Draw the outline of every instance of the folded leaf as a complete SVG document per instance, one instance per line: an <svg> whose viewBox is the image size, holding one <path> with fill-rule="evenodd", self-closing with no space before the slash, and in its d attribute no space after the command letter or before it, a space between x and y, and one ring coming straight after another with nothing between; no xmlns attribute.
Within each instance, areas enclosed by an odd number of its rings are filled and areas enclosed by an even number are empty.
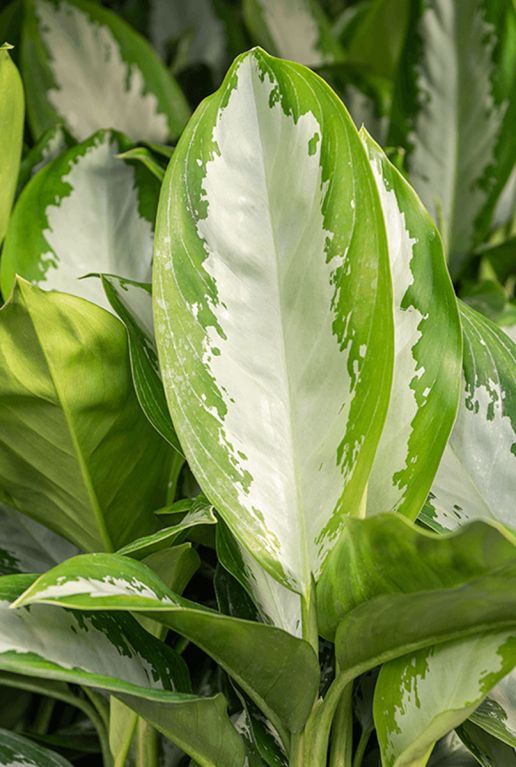
<svg viewBox="0 0 516 767"><path fill-rule="evenodd" d="M516 114L514 51L516 39L516 13L513 4L500 0L466 0L451 3L446 0L417 0L413 5L407 45L400 64L389 143L407 148L406 162L410 177L423 202L439 224L448 249L452 275L456 275L463 267L470 250L489 229L494 206L514 165L515 142L514 125Z"/></svg>
<svg viewBox="0 0 516 767"><path fill-rule="evenodd" d="M130 145L124 137L109 131L101 131L86 141L69 149L39 172L26 186L17 203L8 231L1 264L1 284L4 295L8 298L17 273L45 289L55 289L81 296L105 308L111 308L98 279L78 279L92 272L113 272L127 278L145 282L150 281L154 223L160 184L143 166L118 158L117 154Z"/></svg>
<svg viewBox="0 0 516 767"><path fill-rule="evenodd" d="M367 515L375 514L385 511L397 511L413 519L417 516L426 498L453 425L458 404L461 361L461 330L454 292L446 267L441 240L436 228L414 191L377 145L362 128L361 137L368 154L382 204L387 234L394 299L394 371L388 412L368 484Z"/></svg>
<svg viewBox="0 0 516 767"><path fill-rule="evenodd" d="M437 535L424 530L395 515L383 515L364 520L347 519L338 543L317 586L317 600L320 632L331 640L340 621L353 618L355 607L371 616L371 625L367 632L368 637L381 641L382 635L377 632L373 603L368 607L370 601L380 597L386 606L391 598L394 604L402 603L404 594L416 607L421 601L421 612L426 598L435 605L440 595L459 593L462 585L480 583L480 579L496 575L498 569L505 565L516 566L516 538L502 528L477 522L451 535ZM433 618L430 614L424 619L430 627ZM389 617L386 609L384 619Z"/></svg>
<svg viewBox="0 0 516 767"><path fill-rule="evenodd" d="M246 23L255 40L266 49L276 55L312 67L344 58L344 53L337 39L333 34L330 23L317 0L262 0L244 0L243 6Z"/></svg>
<svg viewBox="0 0 516 767"><path fill-rule="evenodd" d="M183 689L188 683L184 662L174 651L145 632L131 616L72 612L53 606L40 605L12 610L11 604L33 580L34 576L4 576L0 581L0 669L24 675L54 679L107 690L119 698L170 738L203 767L243 767L242 745L227 716L225 701L221 695L206 699L174 690L174 683Z"/></svg>
<svg viewBox="0 0 516 767"><path fill-rule="evenodd" d="M16 188L22 148L24 117L24 95L22 82L17 69L11 59L8 51L12 46L4 42L0 47L0 92L2 96L0 100L0 245L6 233Z"/></svg>
<svg viewBox="0 0 516 767"><path fill-rule="evenodd" d="M184 599L170 591L154 572L141 563L118 555L95 554L76 557L53 569L37 580L18 601L17 605L42 602L86 610L127 610L140 613L168 626L197 644L224 668L274 723L294 731L301 729L309 715L318 687L318 666L316 658L309 644L271 626L228 617Z"/></svg>
<svg viewBox="0 0 516 767"><path fill-rule="evenodd" d="M49 750L18 734L11 731L0 729L0 767L17 767L17 765L25 767L72 767L71 763L66 759L58 754Z"/></svg>
<svg viewBox="0 0 516 767"><path fill-rule="evenodd" d="M182 456L182 451L169 414L162 382L154 336L151 290L149 285L128 280L112 275L102 274L101 279L104 290L110 305L124 324L127 330L132 374L136 392L141 406L148 419L165 440L175 449L176 453Z"/></svg>
<svg viewBox="0 0 516 767"><path fill-rule="evenodd" d="M60 122L80 141L101 128L114 128L122 131L136 141L141 140L164 142L179 135L188 117L187 103L179 87L147 42L115 14L94 3L81 0L27 0L25 11L22 47L22 70L27 91L28 114L33 133L36 137L53 124Z"/></svg>
<svg viewBox="0 0 516 767"><path fill-rule="evenodd" d="M2 533L2 539L0 545L0 574L23 573L39 573L44 572L64 560L79 553L76 547L60 536L20 512L0 504L0 529Z"/></svg>
<svg viewBox="0 0 516 767"><path fill-rule="evenodd" d="M157 528L152 510L164 504L169 471L169 448L151 426L141 411L132 387L124 328L121 323L104 310L82 299L62 293L43 291L18 279L15 292L0 314L0 491L6 502L73 542L83 550L112 550Z"/></svg>
<svg viewBox="0 0 516 767"><path fill-rule="evenodd" d="M516 517L514 501L514 479L516 468L516 387L514 373L516 362L516 345L503 331L486 318L461 303L460 311L464 337L462 397L456 422L432 487L428 505L422 517L425 523L437 530L451 530L472 519L495 520L516 529Z"/></svg>
<svg viewBox="0 0 516 767"><path fill-rule="evenodd" d="M365 150L342 103L321 79L301 66L272 58L257 48L236 59L220 90L203 102L180 139L165 178L158 216L153 289L157 342L165 389L173 422L199 485L243 546L281 583L306 595L336 539L345 516L358 510L386 412L392 365L392 314L387 251L381 209Z"/></svg>
<svg viewBox="0 0 516 767"><path fill-rule="evenodd" d="M461 639L396 659L384 665L381 669L375 691L374 710L376 730L381 750L383 767L417 767L424 765L436 741L465 720L475 709L494 685L516 666L516 631L499 633L482 633L470 639Z"/></svg>

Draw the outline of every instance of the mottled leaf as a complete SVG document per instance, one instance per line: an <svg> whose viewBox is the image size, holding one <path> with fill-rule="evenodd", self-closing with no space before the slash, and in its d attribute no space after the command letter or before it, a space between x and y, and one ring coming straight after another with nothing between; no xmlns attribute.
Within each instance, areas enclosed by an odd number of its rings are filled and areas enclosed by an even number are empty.
<svg viewBox="0 0 516 767"><path fill-rule="evenodd" d="M188 105L179 87L147 42L115 14L97 4L81 0L28 0L25 9L22 49L22 70L27 91L27 108L32 130L36 137L53 124L62 123L80 141L99 129L112 128L122 131L136 141L141 140L164 142L179 135L188 117Z"/></svg>
<svg viewBox="0 0 516 767"><path fill-rule="evenodd" d="M180 139L165 178L158 216L153 290L157 340L164 385L172 418L189 463L201 487L242 545L282 584L306 594L338 536L343 519L358 509L386 413L392 365L392 315L386 242L379 200L365 150L343 104L320 78L299 65L272 58L257 48L236 59L220 90L202 104Z"/></svg>

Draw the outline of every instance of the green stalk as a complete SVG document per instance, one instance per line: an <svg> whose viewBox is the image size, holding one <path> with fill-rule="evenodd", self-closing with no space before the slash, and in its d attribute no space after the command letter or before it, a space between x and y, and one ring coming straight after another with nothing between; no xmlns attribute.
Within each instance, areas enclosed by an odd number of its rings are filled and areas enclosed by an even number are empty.
<svg viewBox="0 0 516 767"><path fill-rule="evenodd" d="M47 733L52 715L55 705L56 700L46 696L40 702L34 719L33 728L34 732L42 735Z"/></svg>
<svg viewBox="0 0 516 767"><path fill-rule="evenodd" d="M354 758L353 763L353 767L361 767L362 763L370 737L374 728L368 727L362 731L357 747Z"/></svg>
<svg viewBox="0 0 516 767"><path fill-rule="evenodd" d="M352 767L353 745L353 726L352 703L352 695L353 685L349 684L343 692L335 714L331 732L331 748L330 767Z"/></svg>
<svg viewBox="0 0 516 767"><path fill-rule="evenodd" d="M158 734L156 730L143 719L139 718L137 728L137 754L136 761L137 767L158 767L159 761L159 749Z"/></svg>

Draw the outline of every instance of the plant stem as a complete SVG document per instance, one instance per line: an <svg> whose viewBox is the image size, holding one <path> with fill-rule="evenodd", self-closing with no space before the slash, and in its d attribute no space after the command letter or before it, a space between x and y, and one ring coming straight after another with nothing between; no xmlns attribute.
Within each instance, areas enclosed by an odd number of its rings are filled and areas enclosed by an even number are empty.
<svg viewBox="0 0 516 767"><path fill-rule="evenodd" d="M362 731L357 747L354 758L353 763L353 767L361 767L369 739L373 730L372 726L362 730Z"/></svg>
<svg viewBox="0 0 516 767"><path fill-rule="evenodd" d="M144 720L139 718L137 728L137 754L136 761L137 767L157 767L159 762L158 743L158 735L156 730Z"/></svg>
<svg viewBox="0 0 516 767"><path fill-rule="evenodd" d="M40 701L33 725L33 731L38 734L46 734L48 730L50 722L55 705L55 700L47 696Z"/></svg>
<svg viewBox="0 0 516 767"><path fill-rule="evenodd" d="M352 683L347 686L343 692L334 717L331 733L332 733L330 767L352 767L353 742L352 692L353 688Z"/></svg>

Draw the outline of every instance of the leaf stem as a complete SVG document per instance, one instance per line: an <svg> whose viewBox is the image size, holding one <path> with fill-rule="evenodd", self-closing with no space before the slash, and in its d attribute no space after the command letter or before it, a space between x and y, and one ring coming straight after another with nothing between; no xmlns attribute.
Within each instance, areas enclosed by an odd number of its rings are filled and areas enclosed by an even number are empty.
<svg viewBox="0 0 516 767"><path fill-rule="evenodd" d="M143 719L139 717L137 727L137 754L136 761L137 767L158 767L159 760L158 737L157 731Z"/></svg>
<svg viewBox="0 0 516 767"><path fill-rule="evenodd" d="M371 734L373 730L373 727L367 727L362 731L355 753L353 763L353 767L361 767L362 763Z"/></svg>
<svg viewBox="0 0 516 767"><path fill-rule="evenodd" d="M352 697L353 685L351 683L344 689L335 714L332 727L330 767L352 767L353 745L353 730Z"/></svg>

